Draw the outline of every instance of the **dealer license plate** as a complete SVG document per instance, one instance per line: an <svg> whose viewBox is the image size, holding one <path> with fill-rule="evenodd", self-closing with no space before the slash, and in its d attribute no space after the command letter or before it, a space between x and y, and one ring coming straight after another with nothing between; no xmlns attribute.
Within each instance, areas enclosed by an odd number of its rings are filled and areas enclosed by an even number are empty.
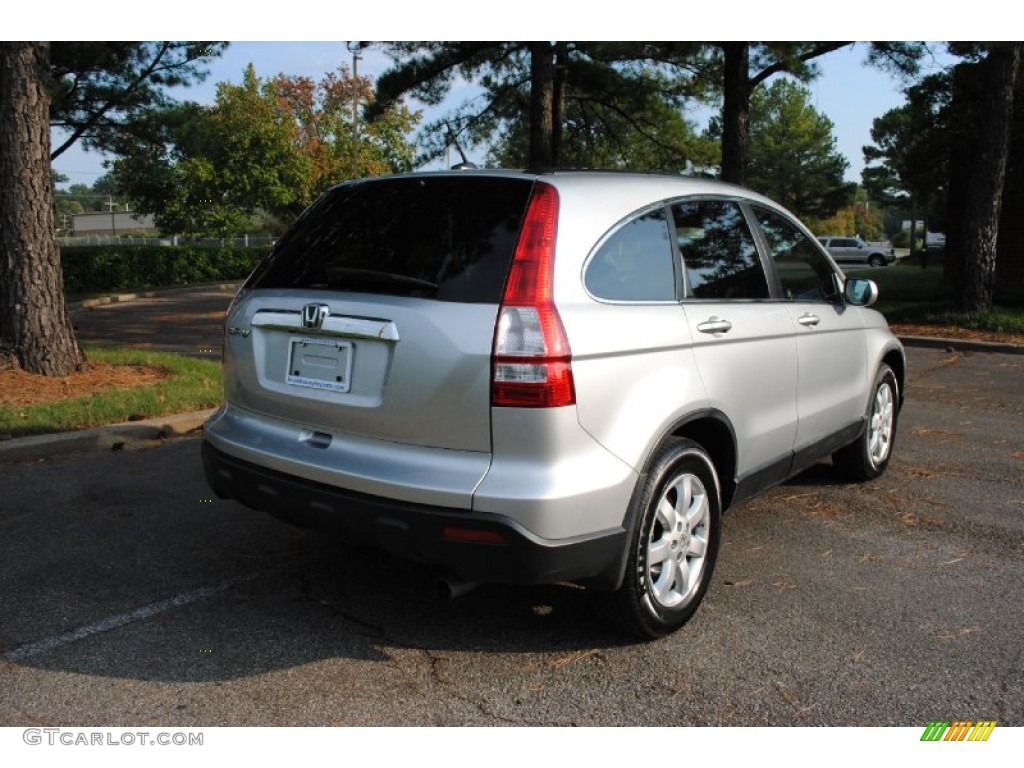
<svg viewBox="0 0 1024 768"><path fill-rule="evenodd" d="M294 337L290 339L290 347L288 356L289 366L286 375L286 382L291 385L338 392L349 392L353 352L351 342L325 338Z"/></svg>

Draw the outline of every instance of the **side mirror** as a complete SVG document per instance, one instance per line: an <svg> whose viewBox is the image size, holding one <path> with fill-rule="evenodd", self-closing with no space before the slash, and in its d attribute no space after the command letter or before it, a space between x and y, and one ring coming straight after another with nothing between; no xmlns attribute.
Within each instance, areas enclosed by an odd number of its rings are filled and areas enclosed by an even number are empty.
<svg viewBox="0 0 1024 768"><path fill-rule="evenodd" d="M854 278L847 278L844 288L843 294L847 303L854 306L870 307L877 301L879 293L876 283L872 280L864 278Z"/></svg>

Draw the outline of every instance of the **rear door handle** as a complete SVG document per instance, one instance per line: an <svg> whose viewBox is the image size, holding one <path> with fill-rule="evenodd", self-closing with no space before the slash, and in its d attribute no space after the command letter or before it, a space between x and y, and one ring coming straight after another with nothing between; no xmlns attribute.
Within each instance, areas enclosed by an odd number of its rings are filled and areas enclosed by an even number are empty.
<svg viewBox="0 0 1024 768"><path fill-rule="evenodd" d="M696 328L700 332L709 334L726 333L731 330L732 326L731 322L720 318L716 316L713 316L705 321L697 324Z"/></svg>
<svg viewBox="0 0 1024 768"><path fill-rule="evenodd" d="M800 316L797 320L798 323L806 327L816 327L820 322L820 318L816 315L809 313Z"/></svg>

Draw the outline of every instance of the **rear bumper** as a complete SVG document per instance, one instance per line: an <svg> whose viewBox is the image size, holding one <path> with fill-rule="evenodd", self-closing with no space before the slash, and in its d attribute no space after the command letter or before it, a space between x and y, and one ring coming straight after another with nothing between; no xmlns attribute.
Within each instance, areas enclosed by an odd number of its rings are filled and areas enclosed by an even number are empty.
<svg viewBox="0 0 1024 768"><path fill-rule="evenodd" d="M201 450L206 479L218 497L235 499L249 508L264 511L302 527L308 527L356 544L375 546L403 558L449 569L466 580L510 584L543 584L566 580L588 580L600 587L613 587L619 581L627 533L622 527L568 539L549 540L538 537L513 520L501 515L417 504L352 491L289 475L231 456L204 439Z"/></svg>

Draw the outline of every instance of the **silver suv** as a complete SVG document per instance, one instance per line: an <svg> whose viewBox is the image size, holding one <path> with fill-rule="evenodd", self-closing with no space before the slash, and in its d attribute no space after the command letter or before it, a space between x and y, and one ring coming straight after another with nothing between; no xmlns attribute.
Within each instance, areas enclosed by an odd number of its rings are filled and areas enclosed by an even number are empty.
<svg viewBox="0 0 1024 768"><path fill-rule="evenodd" d="M536 584L572 580L586 585L607 615L639 637L656 638L678 628L694 613L708 588L720 542L721 511L829 456L846 476L863 481L883 473L890 459L905 374L904 351L872 304L878 292L870 280L845 278L811 234L782 208L748 190L705 180L620 173L459 171L351 181L334 188L304 213L247 281L227 313L224 367L226 402L207 423L202 451L208 482L221 497L443 569L451 593L477 582Z"/></svg>
<svg viewBox="0 0 1024 768"><path fill-rule="evenodd" d="M866 263L873 267L883 267L895 262L895 254L893 248L886 248L870 245L858 237L821 236L817 239L826 249L833 259L839 262L853 262Z"/></svg>

